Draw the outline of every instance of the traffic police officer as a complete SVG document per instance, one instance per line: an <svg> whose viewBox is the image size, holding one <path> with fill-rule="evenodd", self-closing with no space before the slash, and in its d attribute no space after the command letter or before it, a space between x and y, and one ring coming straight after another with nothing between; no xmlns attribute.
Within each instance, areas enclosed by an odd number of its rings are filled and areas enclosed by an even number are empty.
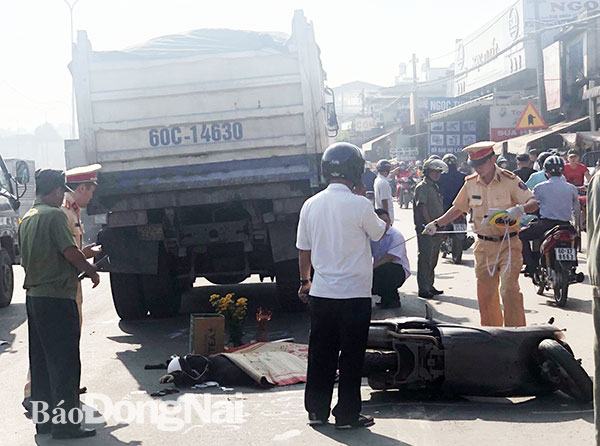
<svg viewBox="0 0 600 446"><path fill-rule="evenodd" d="M442 238L438 236L430 236L421 234L423 227L440 216L444 213L443 200L437 184L442 172L447 169L447 165L439 159L427 159L423 165L423 180L416 186L413 207L414 222L416 227L418 247L418 263L417 270L418 296L428 298L444 293L434 287L434 270L437 265Z"/></svg>
<svg viewBox="0 0 600 446"><path fill-rule="evenodd" d="M448 224L463 214L473 210L473 226L478 238L474 248L477 291L482 326L522 326L526 325L523 303L523 298L518 281L522 265L522 244L514 236L518 234L518 227L509 230L491 224L489 212L494 209L507 211L505 217L508 221L517 220L526 213L536 212L538 205L533 194L516 175L495 165L494 142L484 141L466 147L463 151L468 153L469 161L475 169L476 173L466 177L464 185L457 196L452 206L444 215L428 224L422 233L434 235L438 228ZM502 296L504 307L504 318L500 304L499 295Z"/></svg>
<svg viewBox="0 0 600 446"><path fill-rule="evenodd" d="M298 293L301 300L309 303L311 324L309 344L307 379L305 393L305 407L309 415L309 424L313 426L324 425L328 420L336 373L339 368L338 402L333 411L337 429L350 429L356 427L366 427L374 424L373 418L361 415L361 379L371 314L371 291L373 276L371 248L368 239L376 241L382 238L386 229L386 223L377 216L369 200L354 193L353 189L362 186L361 176L363 172L364 160L358 148L350 143L336 143L327 148L322 157L322 171L329 187L305 201L300 212L296 245L299 250L300 286ZM311 281L311 269L315 270Z"/></svg>
<svg viewBox="0 0 600 446"><path fill-rule="evenodd" d="M69 227L76 241L78 247L88 259L100 254L101 250L97 247L95 243L83 247L83 242L84 228L81 219L81 210L86 208L92 198L97 185L97 176L101 167L100 163L76 168L66 171L66 178L67 184L71 191L66 192L62 208L63 211L67 217ZM82 324L82 294L81 283L78 283L78 287L76 301L78 307L80 328Z"/></svg>
<svg viewBox="0 0 600 446"><path fill-rule="evenodd" d="M31 375L31 397L34 404L32 414L38 434L51 433L54 438L79 438L95 435L95 430L82 428L72 412L79 409L79 384L81 368L79 350L80 328L78 322L78 310L75 301L78 280L77 275L78 269L91 277L95 287L100 281L95 267L86 261L84 254L78 249L64 214L60 209L67 188L64 172L50 169L36 171L36 200L33 206L24 216L19 228L18 238L21 251L21 263L25 270L24 287L26 291L26 303L29 332L29 355ZM71 416L66 419L50 415L50 420L44 422L44 416L37 411L43 410L44 404L48 415L58 408Z"/></svg>

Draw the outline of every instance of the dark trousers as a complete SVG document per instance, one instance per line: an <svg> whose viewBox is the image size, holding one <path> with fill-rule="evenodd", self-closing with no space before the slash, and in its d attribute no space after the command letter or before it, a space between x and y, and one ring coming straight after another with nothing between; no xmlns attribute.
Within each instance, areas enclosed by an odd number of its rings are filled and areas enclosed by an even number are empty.
<svg viewBox="0 0 600 446"><path fill-rule="evenodd" d="M305 408L310 413L314 413L323 420L329 416L336 371L339 367L338 403L332 411L338 422L345 423L353 421L358 417L361 409L361 377L371 315L371 298L333 299L311 297L309 304L311 324L307 378L305 390Z"/></svg>
<svg viewBox="0 0 600 446"><path fill-rule="evenodd" d="M79 388L81 368L79 346L80 334L78 309L74 299L67 299L47 297L37 297L27 296L26 301L28 320L29 344L29 354L31 377L31 397L33 402L46 402L49 406L47 412L52 420L52 409L63 401L59 407L65 410L67 415L72 408L79 408ZM72 424L60 425L52 426L53 431L77 427ZM38 410L42 409L38 404Z"/></svg>
<svg viewBox="0 0 600 446"><path fill-rule="evenodd" d="M389 304L397 302L399 300L398 289L406 281L406 275L402 265L393 263L386 263L374 269L373 274L373 283L372 294L381 296L381 304Z"/></svg>
<svg viewBox="0 0 600 446"><path fill-rule="evenodd" d="M561 224L567 224L568 222L546 219L541 219L525 227L519 234L519 238L521 239L523 246L522 252L523 258L523 262L529 271L534 271L538 262L537 253L534 255L531 248L531 241L535 240L542 239L544 233L551 229L555 226Z"/></svg>
<svg viewBox="0 0 600 446"><path fill-rule="evenodd" d="M439 235L432 236L419 234L417 237L418 249L417 278L419 292L430 292L433 288L435 275L434 271L438 261L442 237Z"/></svg>

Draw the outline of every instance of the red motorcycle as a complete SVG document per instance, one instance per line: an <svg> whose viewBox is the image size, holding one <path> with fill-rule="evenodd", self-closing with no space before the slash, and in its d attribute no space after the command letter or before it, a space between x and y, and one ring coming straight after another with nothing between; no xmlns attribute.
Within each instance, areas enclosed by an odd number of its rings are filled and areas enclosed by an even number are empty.
<svg viewBox="0 0 600 446"><path fill-rule="evenodd" d="M400 207L408 208L409 203L411 203L414 197L414 192L416 184L416 180L412 177L401 177L398 182L397 189L397 194L396 194Z"/></svg>
<svg viewBox="0 0 600 446"><path fill-rule="evenodd" d="M543 295L544 291L552 289L556 304L561 307L565 307L568 296L568 288L570 284L583 282L585 274L575 272L578 265L577 254L578 237L576 229L570 224L556 225L544 234L542 241L534 241L534 248L539 244L539 250L533 250L540 253L535 272L532 276L533 283L538 287L537 295Z"/></svg>

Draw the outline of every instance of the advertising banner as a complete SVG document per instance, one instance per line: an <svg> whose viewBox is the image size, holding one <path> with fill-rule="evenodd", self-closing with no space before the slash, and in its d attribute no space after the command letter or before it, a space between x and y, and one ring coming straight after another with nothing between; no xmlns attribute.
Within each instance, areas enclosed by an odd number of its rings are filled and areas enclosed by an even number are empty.
<svg viewBox="0 0 600 446"><path fill-rule="evenodd" d="M454 153L459 152L466 146L477 142L477 125L476 121L470 120L463 121L450 119L443 121L437 121L429 123L428 136L428 151L430 155L434 154L442 156L447 153ZM453 98L436 97L428 99L428 105L429 115L457 106L465 102L464 100Z"/></svg>

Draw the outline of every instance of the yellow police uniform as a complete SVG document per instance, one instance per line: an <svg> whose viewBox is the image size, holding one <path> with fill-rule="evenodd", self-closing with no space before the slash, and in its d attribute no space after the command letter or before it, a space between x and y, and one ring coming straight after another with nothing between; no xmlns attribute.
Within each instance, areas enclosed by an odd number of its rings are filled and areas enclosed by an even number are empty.
<svg viewBox="0 0 600 446"><path fill-rule="evenodd" d="M81 219L81 209L77 204L73 192L66 192L62 208L67 218L69 227L77 243L79 249L83 249L83 240L84 228ZM68 184L75 184L90 183L97 184L97 175L101 167L100 163L92 165L74 168L66 171L66 179ZM82 323L82 293L81 282L79 282L77 291L76 300L79 312L79 316L80 328Z"/></svg>
<svg viewBox="0 0 600 446"><path fill-rule="evenodd" d="M515 174L496 166L492 181L487 185L477 173L467 177L453 204L456 208L464 212L472 210L474 229L479 238L474 245L475 270L477 281L477 292L482 326L508 326L513 327L526 325L522 294L518 282L522 264L522 245L517 235L519 228L510 228L507 236L506 229L488 223L489 211L494 209L503 210L527 202L534 195ZM500 295L504 306L504 318L500 305Z"/></svg>
<svg viewBox="0 0 600 446"><path fill-rule="evenodd" d="M83 244L83 238L84 230L81 221L81 210L75 200L74 194L68 191L65 195L62 207L63 211L67 217L68 225L76 241L78 248L82 250ZM82 293L81 282L78 282L77 294L75 299L76 301L79 313L79 322L81 327L82 321Z"/></svg>

